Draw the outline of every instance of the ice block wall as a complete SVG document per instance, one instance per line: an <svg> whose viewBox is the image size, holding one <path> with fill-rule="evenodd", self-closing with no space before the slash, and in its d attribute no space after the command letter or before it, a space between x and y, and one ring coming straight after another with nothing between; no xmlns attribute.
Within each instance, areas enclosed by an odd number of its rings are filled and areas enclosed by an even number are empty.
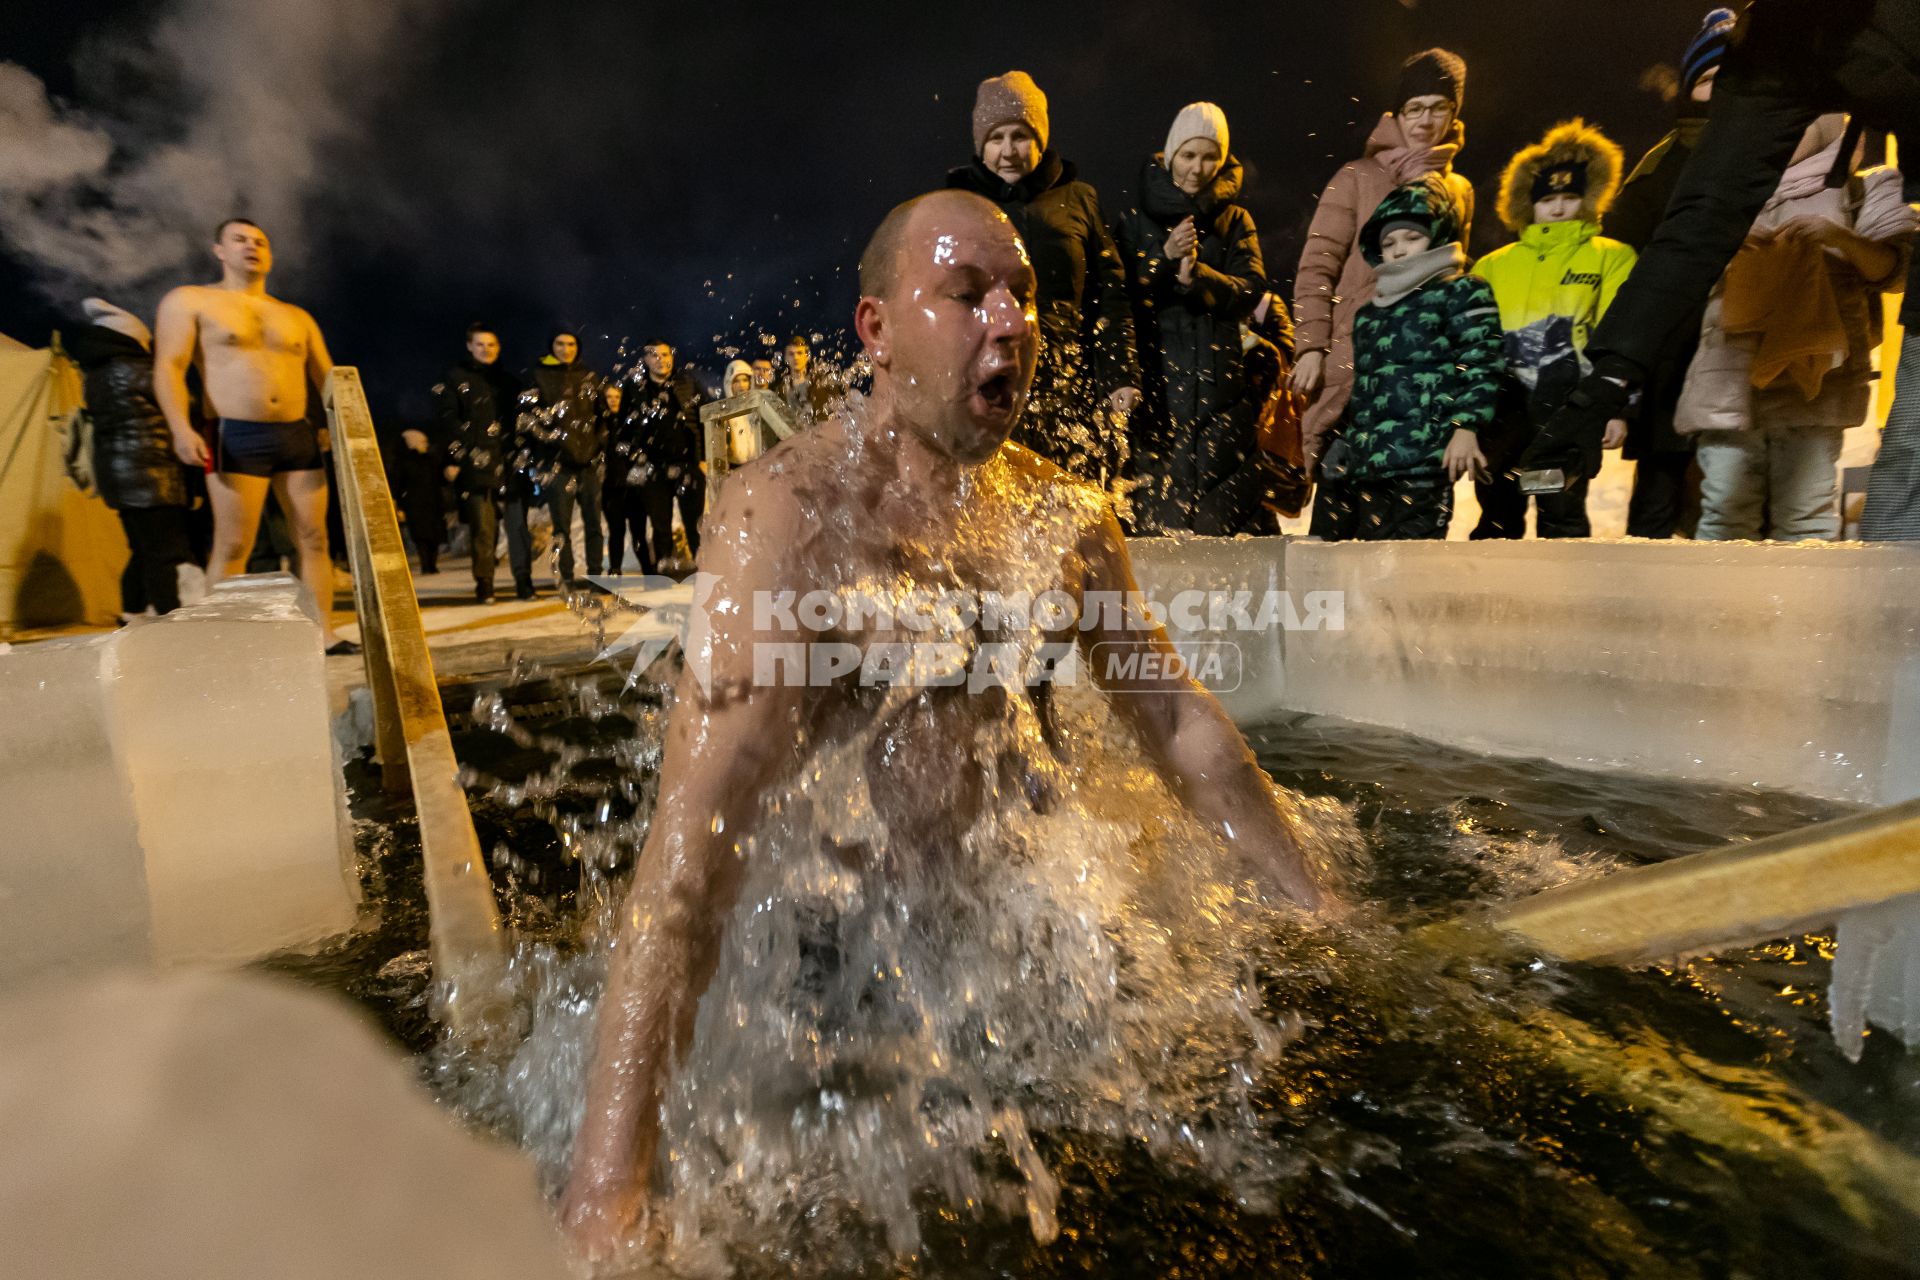
<svg viewBox="0 0 1920 1280"><path fill-rule="evenodd" d="M1278 562L1287 594L1339 592L1342 628L1287 631L1270 701L1280 707L1395 728L1464 748L1871 803L1890 803L1920 795L1920 552L1887 546L1582 542L1325 544L1275 539L1144 541L1133 545L1140 576L1163 590L1203 577L1233 580ZM1263 700L1251 695L1228 708L1243 721Z"/></svg>
<svg viewBox="0 0 1920 1280"><path fill-rule="evenodd" d="M0 1001L0 1239L6 1240L5 1275L43 1280L138 1276L146 1280L404 1280L457 1276L464 1280L562 1280L571 1275L529 1159L468 1129L423 1089L416 1069L369 1020L337 998L256 974L115 974L83 982L59 983Z"/></svg>
<svg viewBox="0 0 1920 1280"><path fill-rule="evenodd" d="M236 963L350 930L358 909L351 840L331 731L318 626L298 608L293 580L275 577L225 583L201 604L94 639L17 647L0 656L0 906L0 983L34 974L124 963Z"/></svg>
<svg viewBox="0 0 1920 1280"><path fill-rule="evenodd" d="M1166 610L1167 631L1176 645L1227 646L1234 655L1236 669L1228 683L1214 690L1227 710L1241 723L1254 723L1285 711L1284 628L1276 626L1250 630L1241 624L1234 597L1245 596L1244 606L1255 618L1269 595L1283 592L1282 561L1286 539L1153 538L1130 542L1136 576L1147 597ZM1197 592L1215 597L1204 601L1189 598L1181 608L1178 595Z"/></svg>
<svg viewBox="0 0 1920 1280"><path fill-rule="evenodd" d="M0 651L0 985L42 970L138 961L150 953L150 908L130 784L113 750L109 694L114 682L115 647L96 640L58 640Z"/></svg>

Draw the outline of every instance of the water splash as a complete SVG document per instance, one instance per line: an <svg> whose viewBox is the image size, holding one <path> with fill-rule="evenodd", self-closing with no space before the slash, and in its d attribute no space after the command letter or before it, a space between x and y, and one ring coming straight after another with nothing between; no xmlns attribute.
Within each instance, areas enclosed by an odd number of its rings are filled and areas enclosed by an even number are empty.
<svg viewBox="0 0 1920 1280"><path fill-rule="evenodd" d="M829 1205L878 1223L896 1254L918 1249L921 1196L929 1189L955 1209L1022 1204L1037 1237L1052 1236L1057 1187L1034 1146L1034 1131L1070 1131L1144 1143L1159 1158L1258 1197L1263 1176L1251 1090L1299 1029L1265 1016L1250 959L1286 927L1286 914L1221 873L1234 863L1200 831L1185 827L1146 771L1123 764L1118 740L1093 738L1090 708L1079 745L1106 758L1082 763L1071 799L1044 813L1017 801L992 808L969 830L928 857L844 854L873 831L875 806L852 755L810 774L776 807L780 817L750 842L749 878L719 972L702 1005L692 1052L665 1105L669 1218L676 1243L714 1236L783 1248Z"/></svg>

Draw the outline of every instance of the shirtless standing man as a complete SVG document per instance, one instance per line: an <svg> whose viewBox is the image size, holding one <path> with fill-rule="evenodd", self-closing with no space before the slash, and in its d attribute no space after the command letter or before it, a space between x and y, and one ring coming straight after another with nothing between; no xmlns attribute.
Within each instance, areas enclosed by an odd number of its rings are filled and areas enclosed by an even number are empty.
<svg viewBox="0 0 1920 1280"><path fill-rule="evenodd" d="M791 639L749 604L764 592L804 592L863 573L990 592L1039 546L1052 548L1041 578L1084 604L1089 593L1137 591L1119 526L1104 497L1007 439L1024 407L1038 352L1034 272L1008 219L980 196L946 190L903 205L886 218L863 257L856 330L874 365L874 390L860 423L841 415L785 442L729 479L708 516L701 566L717 583L694 635L668 733L659 801L619 929L562 1220L588 1256L608 1255L647 1218L665 1087L688 1044L743 878L738 842L760 816L762 803L819 751L843 744L862 726L875 734L863 771L897 852L966 830L995 790L998 761L976 760L977 729L1047 701L1045 686L970 693L965 687L912 691L905 706L850 686L798 687L756 673L756 646ZM1221 706L1194 681L1172 676L1106 686L1148 755L1187 806L1285 895L1310 908L1322 901L1269 782ZM1114 618L1072 638L1091 661L1093 645L1168 649L1164 630L1127 629ZM1069 535L1020 540L1034 512L1069 512Z"/></svg>
<svg viewBox="0 0 1920 1280"><path fill-rule="evenodd" d="M178 456L189 465L206 469L215 526L208 576L209 585L244 572L270 489L287 515L296 546L300 578L316 599L328 653L358 652L352 642L336 642L331 625L334 584L326 524L328 484L321 434L307 418L309 386L324 387L332 362L316 323L305 310L270 297L265 290L273 259L267 233L250 221L236 216L219 225L211 251L223 272L218 285L176 287L160 303L155 344L155 386ZM189 366L199 369L209 409L218 421L211 447L191 423L186 379Z"/></svg>

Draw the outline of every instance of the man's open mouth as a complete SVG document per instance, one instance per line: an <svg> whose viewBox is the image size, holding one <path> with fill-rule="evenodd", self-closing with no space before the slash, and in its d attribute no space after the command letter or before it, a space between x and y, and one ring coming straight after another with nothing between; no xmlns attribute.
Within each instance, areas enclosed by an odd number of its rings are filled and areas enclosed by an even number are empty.
<svg viewBox="0 0 1920 1280"><path fill-rule="evenodd" d="M987 410L996 414L1007 414L1013 411L1016 385L1014 371L1010 369L1004 369L981 381L977 386L975 394Z"/></svg>

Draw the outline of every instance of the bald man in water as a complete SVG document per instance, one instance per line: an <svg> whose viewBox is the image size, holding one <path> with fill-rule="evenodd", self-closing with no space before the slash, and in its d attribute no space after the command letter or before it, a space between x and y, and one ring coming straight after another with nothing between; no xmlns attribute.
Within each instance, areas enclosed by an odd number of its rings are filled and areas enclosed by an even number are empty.
<svg viewBox="0 0 1920 1280"><path fill-rule="evenodd" d="M223 272L217 285L176 287L163 298L158 312L154 353L156 398L171 430L176 454L188 465L206 468L215 524L208 583L243 573L258 531L267 495L271 491L290 521L301 579L314 595L328 652L355 652L352 642L335 642L331 626L334 583L327 531L328 484L322 436L309 417L309 386L323 387L333 364L316 323L304 309L269 296L265 286L274 261L267 232L248 219L235 217L219 224L211 251ZM191 420L186 378L190 367L200 371L208 405L217 420L213 441L204 440Z"/></svg>
<svg viewBox="0 0 1920 1280"><path fill-rule="evenodd" d="M805 763L852 742L891 856L925 856L965 831L1006 793L1037 807L1047 803L1032 760L979 757L981 742L1056 744L1050 684L896 681L881 690L840 670L830 682L769 679L765 653L796 638L753 602L871 579L979 594L1041 586L1078 602L1137 590L1117 521L1102 495L1009 440L1033 379L1038 340L1033 269L1008 218L980 196L948 190L914 200L890 213L863 256L855 328L875 370L872 396L858 417L842 415L794 437L728 479L707 519L700 569L712 578L703 620L694 627L668 733L659 800L616 941L562 1219L584 1254L603 1258L643 1224L652 1192L663 1092L692 1035L696 1009L713 975L743 877L740 840ZM1165 632L1107 615L1092 628L1056 618L1053 639L1078 649L1176 794L1280 893L1309 908L1322 901L1272 787L1223 709L1196 682L1175 673L1104 679L1115 666L1092 660L1093 647L1166 655ZM873 653L897 633L839 622L830 637ZM994 738L993 727L1019 718L1034 732Z"/></svg>

